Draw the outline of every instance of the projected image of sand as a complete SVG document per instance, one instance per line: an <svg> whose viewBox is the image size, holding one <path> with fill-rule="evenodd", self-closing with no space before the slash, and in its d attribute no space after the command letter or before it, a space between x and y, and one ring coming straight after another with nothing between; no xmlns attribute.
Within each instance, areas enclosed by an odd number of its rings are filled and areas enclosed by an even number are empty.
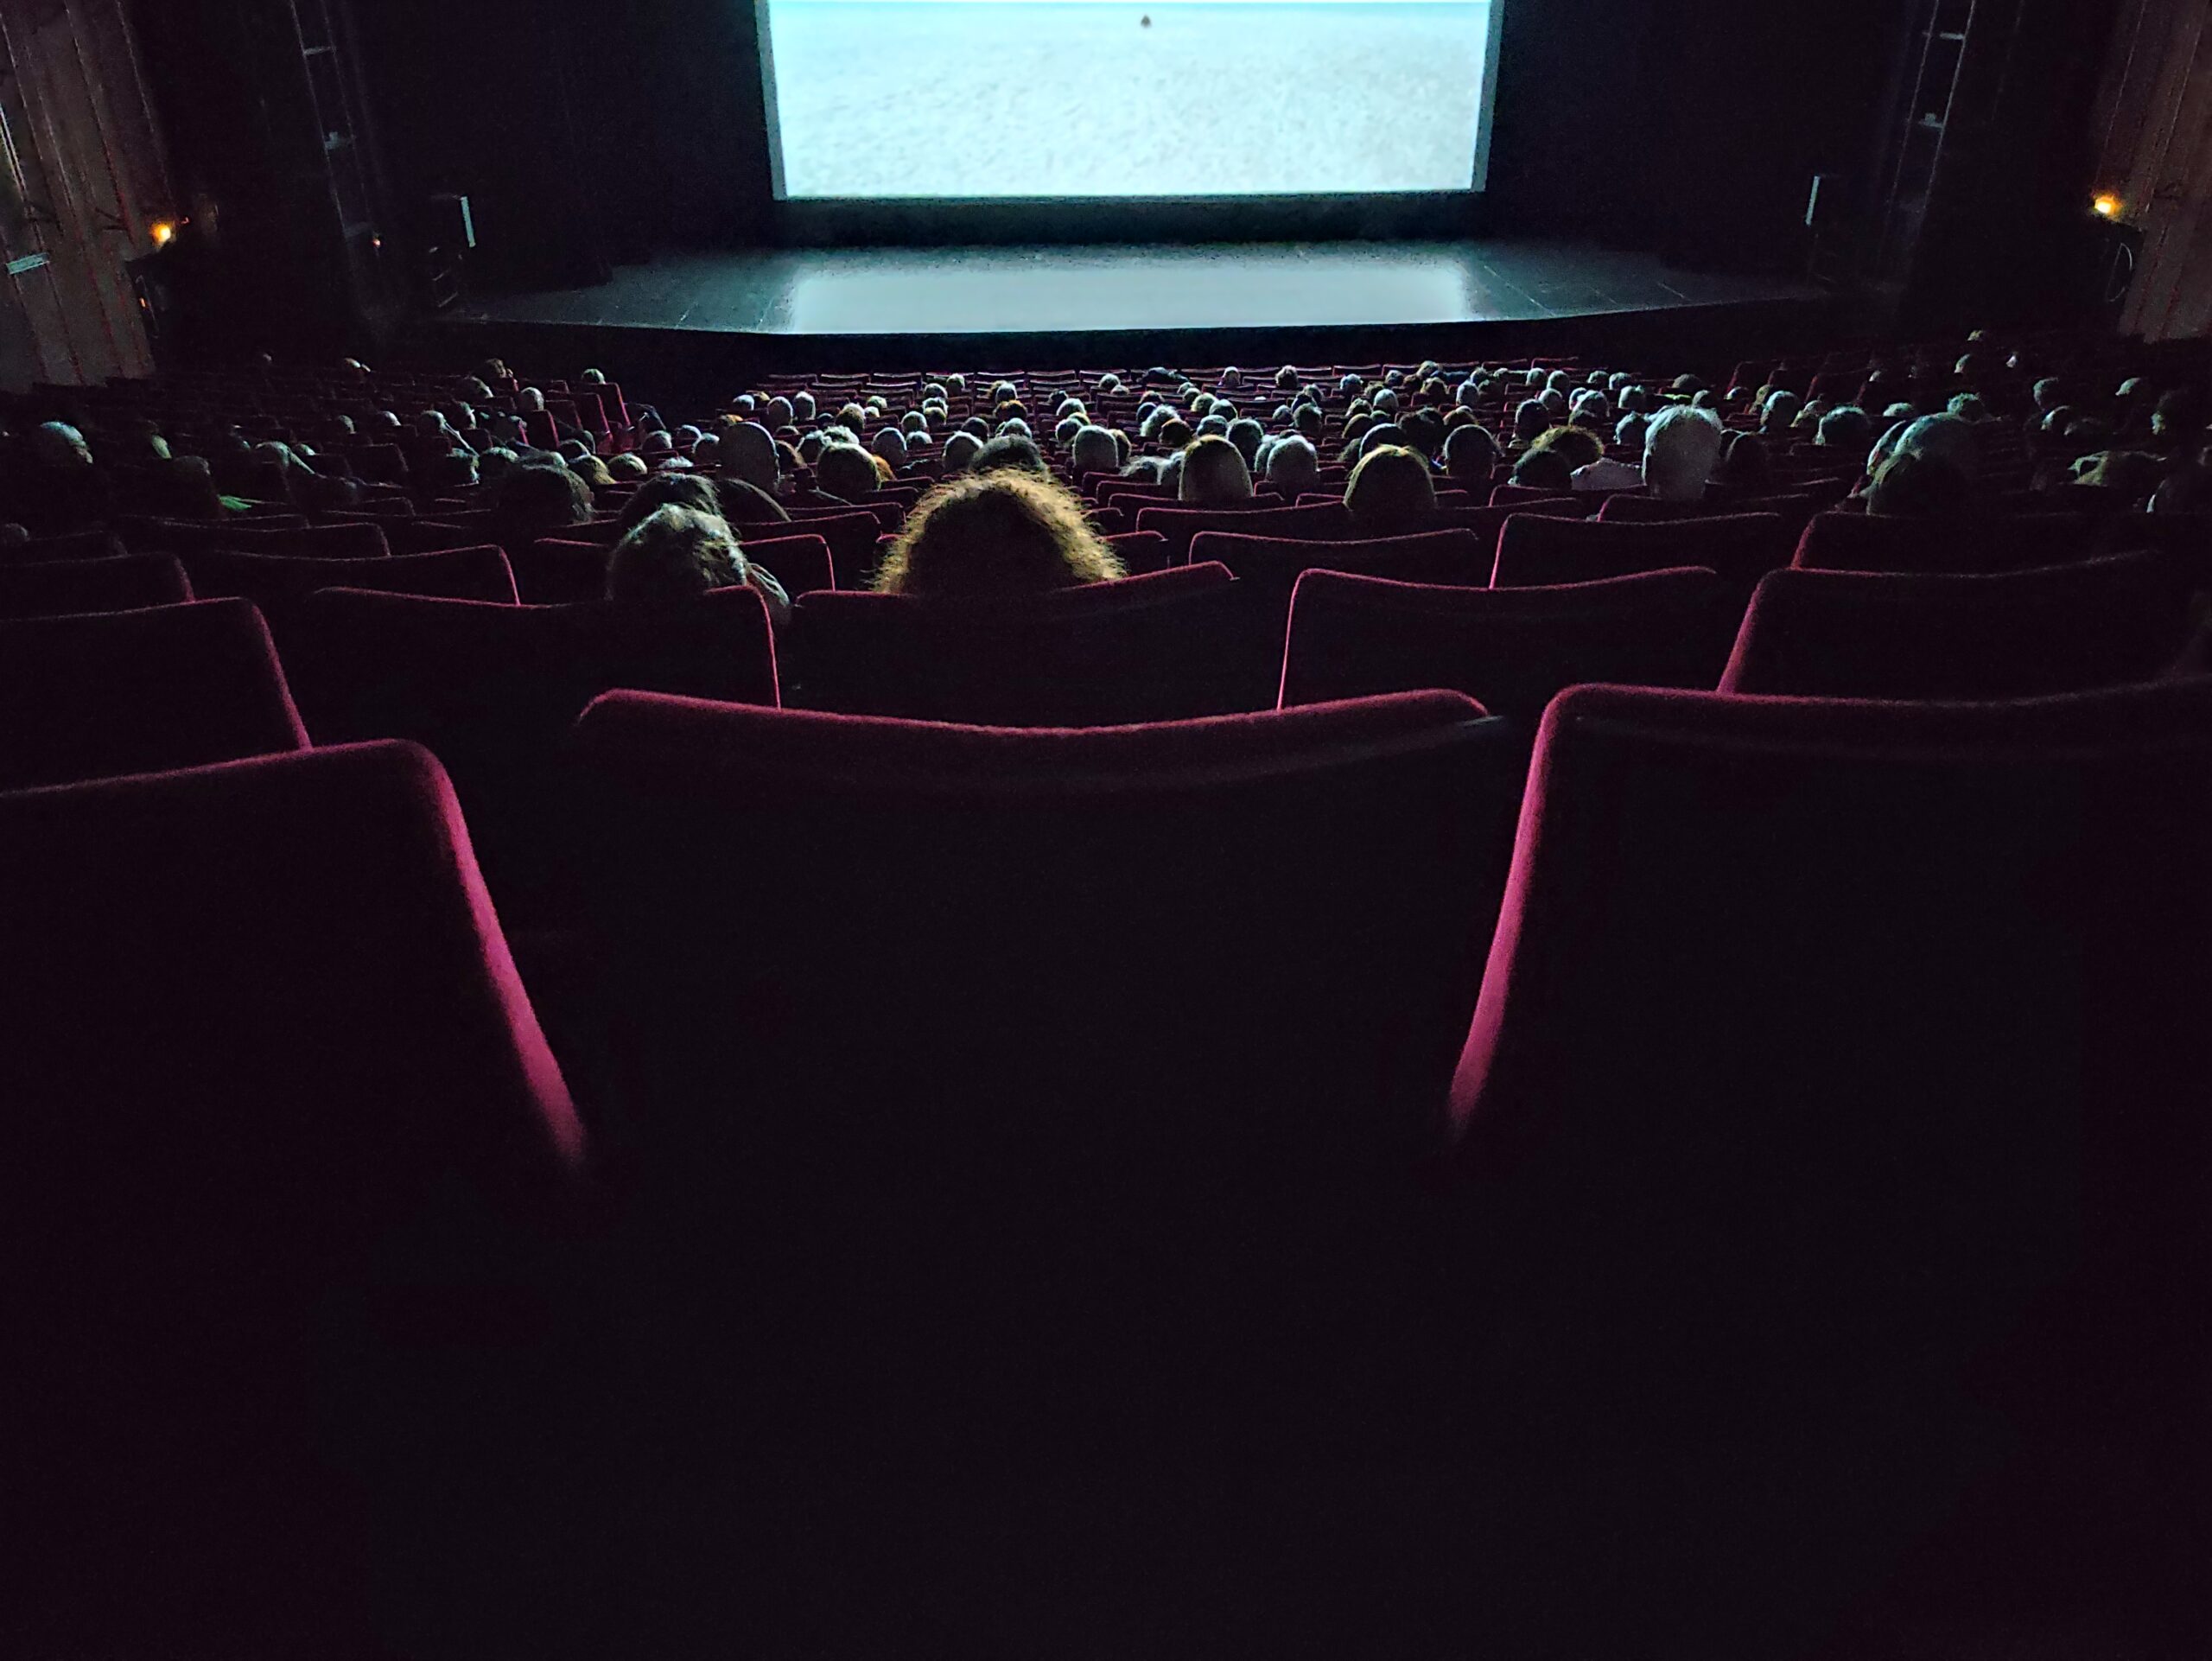
<svg viewBox="0 0 2212 1661"><path fill-rule="evenodd" d="M1469 188L1484 93L1491 4L1455 0L768 0L768 32L785 194L803 198L1156 196L1452 190Z"/></svg>

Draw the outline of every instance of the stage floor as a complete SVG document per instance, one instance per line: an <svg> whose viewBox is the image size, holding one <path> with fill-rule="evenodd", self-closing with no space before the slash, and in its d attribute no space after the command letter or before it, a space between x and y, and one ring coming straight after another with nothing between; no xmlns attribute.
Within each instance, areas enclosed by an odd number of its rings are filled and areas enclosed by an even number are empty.
<svg viewBox="0 0 2212 1661"><path fill-rule="evenodd" d="M1819 301L1825 292L1808 282L1673 269L1653 256L1549 242L1459 242L766 250L675 258L620 270L609 285L467 301L445 315L448 323L664 330L782 338L1059 336L1228 329L1306 330L1547 321L1616 314Z"/></svg>

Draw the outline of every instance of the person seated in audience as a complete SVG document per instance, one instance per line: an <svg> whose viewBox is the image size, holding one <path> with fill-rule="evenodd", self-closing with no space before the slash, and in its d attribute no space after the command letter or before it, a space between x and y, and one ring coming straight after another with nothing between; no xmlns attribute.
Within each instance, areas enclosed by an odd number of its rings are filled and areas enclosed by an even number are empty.
<svg viewBox="0 0 2212 1661"><path fill-rule="evenodd" d="M1509 481L1517 487L1566 493L1572 492L1574 468L1567 453L1554 449L1531 448L1522 454L1511 470Z"/></svg>
<svg viewBox="0 0 2212 1661"><path fill-rule="evenodd" d="M1478 500L1483 500L1488 491L1491 475L1500 458L1498 443L1490 430L1478 423L1471 422L1452 427L1444 440L1442 452L1446 476L1453 486L1476 493Z"/></svg>
<svg viewBox="0 0 2212 1661"><path fill-rule="evenodd" d="M2205 426L2204 401L2193 388L2171 388L2159 396L2150 417L2151 449L2162 455L2177 455L2192 449L2202 438Z"/></svg>
<svg viewBox="0 0 2212 1661"><path fill-rule="evenodd" d="M613 548L608 561L606 592L608 600L625 604L680 601L724 588L748 585L760 594L767 608L772 625L779 628L790 620L791 601L773 576L747 561L734 531L719 516L690 506L671 504L658 507L636 523Z"/></svg>
<svg viewBox="0 0 2212 1661"><path fill-rule="evenodd" d="M1549 412L1541 402L1532 398L1524 400L1516 406L1514 417L1514 435L1516 444L1524 448L1544 432L1551 425Z"/></svg>
<svg viewBox="0 0 2212 1661"><path fill-rule="evenodd" d="M1050 477L1050 469L1040 450L1027 434L1011 434L995 437L982 446L968 466L970 474L981 474L1011 469Z"/></svg>
<svg viewBox="0 0 2212 1661"><path fill-rule="evenodd" d="M1348 479L1344 499L1345 508L1355 525L1365 535L1388 536L1424 528L1433 520L1436 506L1434 486L1427 461L1414 449L1402 446L1383 446L1363 455Z"/></svg>
<svg viewBox="0 0 2212 1661"><path fill-rule="evenodd" d="M937 488L917 506L879 568L874 585L878 592L932 596L982 596L1040 592L1118 578L1123 574L1119 562L1088 523L1080 500L1052 480L1020 468L1002 468L959 478Z"/></svg>
<svg viewBox="0 0 2212 1661"><path fill-rule="evenodd" d="M533 541L590 520L594 499L590 489L580 477L561 464L527 464L512 468L501 481L493 520L493 539L510 550L524 547Z"/></svg>
<svg viewBox="0 0 2212 1661"><path fill-rule="evenodd" d="M2212 513L2212 468L2206 467L2202 455L2168 472L2150 496L2146 511L2158 515Z"/></svg>
<svg viewBox="0 0 2212 1661"><path fill-rule="evenodd" d="M1722 455L1715 471L1714 481L1725 486L1737 496L1751 497L1767 493L1773 488L1772 468L1766 442L1760 435L1746 432L1734 432L1725 437Z"/></svg>
<svg viewBox="0 0 2212 1661"><path fill-rule="evenodd" d="M1294 502L1300 493L1317 492L1319 460L1314 447L1301 436L1293 435L1272 441L1265 455L1264 478L1287 501Z"/></svg>
<svg viewBox="0 0 2212 1661"><path fill-rule="evenodd" d="M1119 475L1124 479L1135 480L1155 484L1160 481L1162 463L1161 459L1155 457L1135 457L1124 462Z"/></svg>
<svg viewBox="0 0 2212 1661"><path fill-rule="evenodd" d="M906 434L895 427L886 426L878 430L869 445L870 450L882 461L894 477L906 464L908 458Z"/></svg>
<svg viewBox="0 0 2212 1661"><path fill-rule="evenodd" d="M1244 458L1248 469L1255 465L1260 444L1266 436L1266 428L1260 421L1249 417L1239 417L1229 423L1225 436Z"/></svg>
<svg viewBox="0 0 2212 1661"><path fill-rule="evenodd" d="M1179 502L1192 506L1221 506L1249 502L1255 493L1250 474L1243 454L1225 436L1209 435L1198 438L1184 450L1178 493Z"/></svg>
<svg viewBox="0 0 2212 1661"><path fill-rule="evenodd" d="M1816 447L1839 449L1854 455L1869 449L1874 436L1872 418L1864 409L1853 404L1835 406L1821 417L1813 441Z"/></svg>
<svg viewBox="0 0 2212 1661"><path fill-rule="evenodd" d="M983 448L983 442L973 433L964 430L956 430L948 436L944 448L943 462L944 474L949 476L969 468L976 456Z"/></svg>
<svg viewBox="0 0 2212 1661"><path fill-rule="evenodd" d="M630 452L623 452L608 458L607 463L609 472L613 474L618 483L642 481L650 475L651 470L642 457Z"/></svg>
<svg viewBox="0 0 2212 1661"><path fill-rule="evenodd" d="M1967 511L1972 497L1972 482L1967 474L1954 461L1942 454L1901 449L1884 462L1866 494L1866 512L1873 516L1927 518L1955 516Z"/></svg>
<svg viewBox="0 0 2212 1661"><path fill-rule="evenodd" d="M1652 499L1666 501L1692 502L1703 500L1723 442L1725 430L1717 413L1692 405L1674 404L1659 412L1646 428L1641 479Z"/></svg>
<svg viewBox="0 0 2212 1661"><path fill-rule="evenodd" d="M1092 474L1111 474L1119 470L1119 458L1112 431L1103 426L1086 423L1080 425L1071 443L1071 465L1077 478Z"/></svg>
<svg viewBox="0 0 2212 1661"><path fill-rule="evenodd" d="M820 490L848 504L866 501L879 487L882 480L874 456L853 443L834 442L825 446L813 467Z"/></svg>
<svg viewBox="0 0 2212 1661"><path fill-rule="evenodd" d="M682 506L718 519L726 517L721 493L714 481L696 474L657 474L635 490L622 506L616 521L625 533L664 506Z"/></svg>
<svg viewBox="0 0 2212 1661"><path fill-rule="evenodd" d="M1172 417L1157 430L1157 442L1170 454L1179 455L1193 440L1196 435L1191 424L1177 417Z"/></svg>

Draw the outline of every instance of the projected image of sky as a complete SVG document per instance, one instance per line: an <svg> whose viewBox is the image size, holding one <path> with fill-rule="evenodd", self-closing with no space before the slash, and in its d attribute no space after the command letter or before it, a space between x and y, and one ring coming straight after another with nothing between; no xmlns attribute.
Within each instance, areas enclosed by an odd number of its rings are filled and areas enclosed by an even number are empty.
<svg viewBox="0 0 2212 1661"><path fill-rule="evenodd" d="M1494 0L766 0L764 37L784 195L798 199L1154 197L1448 191L1470 188L1487 119Z"/></svg>

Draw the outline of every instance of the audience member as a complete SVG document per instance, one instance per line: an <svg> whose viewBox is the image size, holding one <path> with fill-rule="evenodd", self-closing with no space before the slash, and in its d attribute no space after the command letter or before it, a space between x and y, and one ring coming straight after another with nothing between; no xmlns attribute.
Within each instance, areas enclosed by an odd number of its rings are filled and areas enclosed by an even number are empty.
<svg viewBox="0 0 2212 1661"><path fill-rule="evenodd" d="M916 507L879 570L874 584L879 592L937 596L976 596L1039 592L1122 576L1120 563L1087 522L1081 502L1064 487L1020 468L1001 468L941 485Z"/></svg>
<svg viewBox="0 0 2212 1661"><path fill-rule="evenodd" d="M1198 438L1183 451L1183 461L1178 489L1178 500L1190 506L1218 506L1249 502L1255 492L1246 461L1236 447L1224 436L1209 436Z"/></svg>
<svg viewBox="0 0 2212 1661"><path fill-rule="evenodd" d="M1658 501L1702 501L1723 442L1724 429L1719 417L1712 411L1680 404L1670 406L1654 417L1647 427L1641 475L1648 493Z"/></svg>
<svg viewBox="0 0 2212 1661"><path fill-rule="evenodd" d="M1366 453L1352 470L1344 492L1344 504L1355 525L1366 534L1386 536L1420 528L1432 521L1436 506L1434 486L1427 461L1414 450L1402 446L1385 446Z"/></svg>
<svg viewBox="0 0 2212 1661"><path fill-rule="evenodd" d="M664 603L690 599L718 589L743 585L753 588L766 603L772 624L779 627L789 620L791 608L786 593L772 575L747 561L734 530L720 517L690 506L671 504L658 507L636 522L613 547L608 560L607 596L620 603Z"/></svg>

